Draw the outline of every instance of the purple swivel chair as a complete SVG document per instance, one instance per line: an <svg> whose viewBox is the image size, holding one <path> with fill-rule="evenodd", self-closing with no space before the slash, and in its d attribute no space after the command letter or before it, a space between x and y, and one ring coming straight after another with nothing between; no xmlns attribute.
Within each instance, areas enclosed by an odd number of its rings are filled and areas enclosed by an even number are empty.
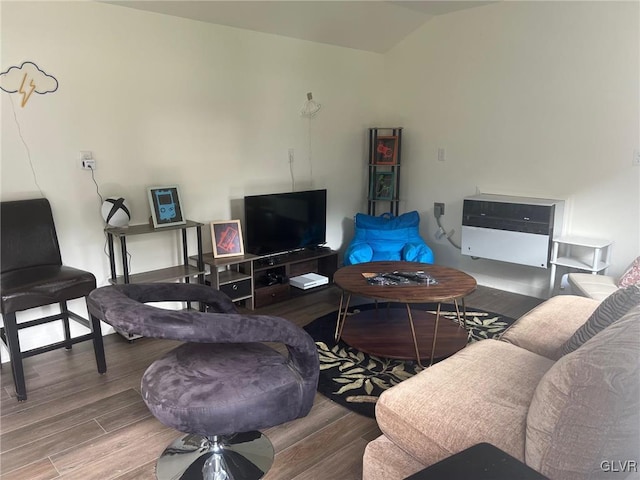
<svg viewBox="0 0 640 480"><path fill-rule="evenodd" d="M132 284L102 287L93 291L88 298L89 311L94 318L104 321L119 330L150 337L178 340L186 342L152 363L142 377L141 391L144 400L153 415L162 423L187 434L167 447L157 462L156 475L158 479L205 479L209 480L258 479L263 477L273 463L274 451L270 441L258 431L306 416L312 406L319 375L318 355L314 341L303 329L284 319L272 316L239 314L231 300L224 293L204 285L171 283L167 284ZM147 303L149 302L197 302L206 307L204 312L162 309ZM286 346L287 354L282 354L261 342L276 342Z"/></svg>

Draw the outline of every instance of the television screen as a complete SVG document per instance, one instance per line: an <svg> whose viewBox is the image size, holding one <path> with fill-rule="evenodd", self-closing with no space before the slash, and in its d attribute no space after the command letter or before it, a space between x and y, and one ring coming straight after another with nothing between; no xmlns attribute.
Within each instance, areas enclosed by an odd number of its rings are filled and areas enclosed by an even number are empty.
<svg viewBox="0 0 640 480"><path fill-rule="evenodd" d="M285 193L247 196L244 199L245 216L246 250L250 253L257 255L265 255L285 252L297 249L319 246L326 242L326 201L327 191L325 189Z"/></svg>

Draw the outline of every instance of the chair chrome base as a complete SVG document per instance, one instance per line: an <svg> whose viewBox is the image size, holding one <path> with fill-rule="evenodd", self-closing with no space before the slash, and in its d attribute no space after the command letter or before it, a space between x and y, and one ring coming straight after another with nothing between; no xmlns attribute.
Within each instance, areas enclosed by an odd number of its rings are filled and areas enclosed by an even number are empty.
<svg viewBox="0 0 640 480"><path fill-rule="evenodd" d="M187 435L175 441L167 447L156 463L156 476L158 480L257 480L262 478L273 464L274 456L274 449L269 439L260 432L256 431L226 436L213 436L208 438L198 435Z"/></svg>

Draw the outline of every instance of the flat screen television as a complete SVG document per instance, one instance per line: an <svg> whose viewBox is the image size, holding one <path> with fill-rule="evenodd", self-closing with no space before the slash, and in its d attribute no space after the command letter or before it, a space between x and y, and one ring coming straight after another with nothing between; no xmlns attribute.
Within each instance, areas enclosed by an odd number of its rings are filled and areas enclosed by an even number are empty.
<svg viewBox="0 0 640 480"><path fill-rule="evenodd" d="M266 255L286 252L298 249L316 247L326 243L326 215L327 193L326 189L295 192L245 196L244 203L246 242L246 252L257 255Z"/></svg>

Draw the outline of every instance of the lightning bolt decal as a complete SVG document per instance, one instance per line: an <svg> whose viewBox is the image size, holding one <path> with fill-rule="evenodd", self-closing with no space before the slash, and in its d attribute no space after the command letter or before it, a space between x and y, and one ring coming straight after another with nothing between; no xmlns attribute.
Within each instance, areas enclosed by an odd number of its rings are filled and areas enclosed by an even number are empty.
<svg viewBox="0 0 640 480"><path fill-rule="evenodd" d="M24 89L25 84L27 77L27 73L25 73L23 77L23 78L19 91L23 96L22 102L21 103L21 107L24 108L34 90L35 90L36 86L34 83L33 79L31 79L29 85L30 89L27 93Z"/></svg>
<svg viewBox="0 0 640 480"><path fill-rule="evenodd" d="M19 66L12 66L8 70L0 72L0 90L12 94L18 94L22 96L21 107L24 108L34 93L42 95L55 92L58 88L58 83L57 79L40 68L33 62L25 61Z"/></svg>

